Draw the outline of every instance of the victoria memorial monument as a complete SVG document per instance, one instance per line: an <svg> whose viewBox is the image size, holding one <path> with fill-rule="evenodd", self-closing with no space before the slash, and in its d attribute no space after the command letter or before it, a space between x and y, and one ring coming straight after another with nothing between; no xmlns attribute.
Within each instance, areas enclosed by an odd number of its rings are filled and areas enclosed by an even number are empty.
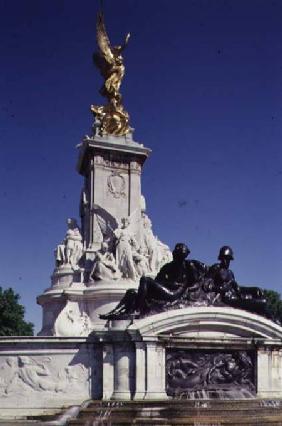
<svg viewBox="0 0 282 426"><path fill-rule="evenodd" d="M176 241L173 251L154 234L152 223L146 211L146 202L141 189L142 168L151 153L150 149L134 140L129 115L124 106L120 90L125 71L123 56L130 37L129 33L121 45L112 45L106 31L103 14L99 12L97 20L97 51L94 55L94 63L104 79L100 92L105 100L104 105L91 105L94 121L91 134L84 137L79 146L77 169L83 180L79 203L80 219L70 218L66 220L66 233L59 238L54 253L54 267L50 284L37 299L43 310L42 327L37 337L0 338L0 387L1 417L13 417L58 412L63 407L79 405L88 400L143 401L237 399L282 398L282 328L268 306L263 291L256 287L246 287L238 283L230 265L236 256L229 245L219 247L218 260L211 266L191 258L189 243Z"/></svg>

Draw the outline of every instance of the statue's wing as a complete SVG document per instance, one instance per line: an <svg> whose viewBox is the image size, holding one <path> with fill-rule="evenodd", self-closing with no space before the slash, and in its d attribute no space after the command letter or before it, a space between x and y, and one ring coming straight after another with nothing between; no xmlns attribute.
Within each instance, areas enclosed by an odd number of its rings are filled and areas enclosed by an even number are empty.
<svg viewBox="0 0 282 426"><path fill-rule="evenodd" d="M128 216L129 222L129 227L128 227L131 232L133 232L134 227L133 223L137 221L139 222L141 221L141 217L136 217L138 212L139 212L138 209L136 209Z"/></svg>
<svg viewBox="0 0 282 426"><path fill-rule="evenodd" d="M111 66L99 52L95 52L93 55L93 61L96 66L100 72L103 78L106 79L108 78L110 74Z"/></svg>
<svg viewBox="0 0 282 426"><path fill-rule="evenodd" d="M136 215L138 211L137 209L133 211L128 218L129 219L129 223L128 230L133 238L134 243L138 244L137 243L138 237L138 233L136 230L136 221L140 222L141 220L141 218L136 218Z"/></svg>
<svg viewBox="0 0 282 426"><path fill-rule="evenodd" d="M98 47L99 47L99 52L103 59L109 64L114 64L115 60L114 61L114 56L111 49L110 41L107 34L105 26L104 19L102 12L101 11L98 15L97 20L96 34Z"/></svg>
<svg viewBox="0 0 282 426"><path fill-rule="evenodd" d="M104 241L112 241L114 238L114 231L118 226L116 219L108 212L97 205L95 205L94 210L95 215L101 232L103 236Z"/></svg>

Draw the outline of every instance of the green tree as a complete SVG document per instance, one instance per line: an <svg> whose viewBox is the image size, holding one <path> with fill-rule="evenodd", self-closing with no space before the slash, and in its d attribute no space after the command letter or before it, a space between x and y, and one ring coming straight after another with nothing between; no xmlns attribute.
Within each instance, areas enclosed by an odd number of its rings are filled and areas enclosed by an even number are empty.
<svg viewBox="0 0 282 426"><path fill-rule="evenodd" d="M14 292L12 288L4 290L0 286L0 336L29 336L33 335L33 324L24 320L25 309L19 302L20 296Z"/></svg>
<svg viewBox="0 0 282 426"><path fill-rule="evenodd" d="M282 323L282 303L281 296L278 292L270 290L264 290L264 291L267 301L268 307L272 314L275 319Z"/></svg>

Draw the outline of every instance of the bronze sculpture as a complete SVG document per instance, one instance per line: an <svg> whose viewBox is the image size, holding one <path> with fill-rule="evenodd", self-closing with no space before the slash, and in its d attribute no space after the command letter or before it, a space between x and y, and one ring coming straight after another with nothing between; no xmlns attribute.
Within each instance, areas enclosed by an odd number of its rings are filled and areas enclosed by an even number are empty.
<svg viewBox="0 0 282 426"><path fill-rule="evenodd" d="M139 286L137 291L133 289L129 289L116 307L107 314L99 316L103 319L114 319L128 316L130 314L134 314L138 316L142 316L166 310L188 298L191 293L196 292L199 288L199 284L206 271L206 266L201 262L194 260L185 260L190 251L186 245L182 243L177 243L173 251L173 260L162 267L155 279L145 276L141 277Z"/></svg>
<svg viewBox="0 0 282 426"><path fill-rule="evenodd" d="M209 351L205 352L198 350L167 349L166 360L167 358L167 374L166 379L167 395L183 399L188 397L197 398L197 394L205 392L206 396L219 398L225 392L235 392L241 397L254 395L255 391L255 385L254 364L255 366L254 354L250 351Z"/></svg>
<svg viewBox="0 0 282 426"><path fill-rule="evenodd" d="M196 260L185 260L190 251L184 243L177 243L173 252L173 260L162 267L155 279L145 276L141 277L138 290L129 289L116 307L108 313L99 317L103 319L124 319L132 316L141 317L168 310L191 306L229 306L241 309L264 316L274 321L276 320L268 305L267 300L262 289L255 287L241 287L236 281L233 272L229 269L230 261L234 259L233 250L228 246L224 246L220 249L218 258L219 262L209 267L203 263Z"/></svg>
<svg viewBox="0 0 282 426"><path fill-rule="evenodd" d="M171 305L175 302L177 302L192 292L198 290L198 284L205 269L205 265L198 261L186 259L190 251L186 245L182 243L177 243L173 251L173 260L162 267L155 279L143 276L140 280L140 284L138 289L137 306L142 316L153 309L164 308L167 304Z"/></svg>
<svg viewBox="0 0 282 426"><path fill-rule="evenodd" d="M209 286L209 291L212 291L216 293L216 298L226 304L233 307L242 309L265 316L273 320L273 316L267 305L267 300L262 289L255 287L247 287L239 286L235 279L234 274L229 268L231 260L234 260L233 250L228 246L224 246L220 249L218 259L220 262L215 264L210 267L207 276L207 282Z"/></svg>
<svg viewBox="0 0 282 426"><path fill-rule="evenodd" d="M103 106L92 105L91 110L96 116L100 125L99 132L100 136L107 135L123 136L130 132L129 117L122 104L122 97L120 93L120 86L125 72L125 68L122 53L127 45L130 35L128 32L123 45L112 46L106 31L103 13L99 11L97 19L96 34L97 37L98 51L94 53L93 58L95 64L99 70L102 76L105 80L100 92L101 95L107 99L108 103Z"/></svg>

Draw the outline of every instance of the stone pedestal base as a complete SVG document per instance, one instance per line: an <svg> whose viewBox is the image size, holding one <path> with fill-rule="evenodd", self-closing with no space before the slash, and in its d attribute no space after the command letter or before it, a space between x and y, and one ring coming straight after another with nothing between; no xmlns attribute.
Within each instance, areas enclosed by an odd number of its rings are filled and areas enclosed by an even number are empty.
<svg viewBox="0 0 282 426"><path fill-rule="evenodd" d="M55 288L59 288L63 289L70 287L70 286L73 282L74 278L74 272L70 265L62 265L54 270L52 277L51 276L52 286Z"/></svg>
<svg viewBox="0 0 282 426"><path fill-rule="evenodd" d="M137 288L139 283L128 280L120 280L118 281L99 281L90 286L82 283L74 283L70 286L66 288L61 284L50 288L37 298L37 303L41 305L43 309L43 320L42 329L38 334L42 336L87 336L91 331L104 328L106 324L106 320L101 320L99 316L108 312L114 308L121 299L128 288ZM74 324L81 324L74 327Z"/></svg>
<svg viewBox="0 0 282 426"><path fill-rule="evenodd" d="M0 337L0 362L1 380L0 395L1 417L37 413L66 406L80 404L87 399L120 400L166 400L172 397L190 399L206 399L214 397L214 392L221 393L222 399L226 398L241 399L234 390L243 391L244 397L257 398L282 398L282 328L265 318L237 309L199 307L171 311L151 316L141 320L115 322L102 329L96 328L86 337L54 337L12 338ZM174 382L177 377L181 378L180 382ZM179 383L181 387L183 392L179 392ZM72 312L74 308L69 300Z"/></svg>
<svg viewBox="0 0 282 426"><path fill-rule="evenodd" d="M112 351L113 372L107 384L107 398L118 400L126 399L143 400L165 400L172 397L182 397L194 399L224 398L229 399L253 398L257 396L276 398L282 397L282 328L265 318L237 309L213 308L189 308L166 312L131 322L121 321L110 322L108 330L95 333L101 343ZM168 365L169 354L174 354L175 360ZM107 376L108 364L103 367L104 375ZM182 378L177 384L177 375ZM174 380L176 381L174 394Z"/></svg>

